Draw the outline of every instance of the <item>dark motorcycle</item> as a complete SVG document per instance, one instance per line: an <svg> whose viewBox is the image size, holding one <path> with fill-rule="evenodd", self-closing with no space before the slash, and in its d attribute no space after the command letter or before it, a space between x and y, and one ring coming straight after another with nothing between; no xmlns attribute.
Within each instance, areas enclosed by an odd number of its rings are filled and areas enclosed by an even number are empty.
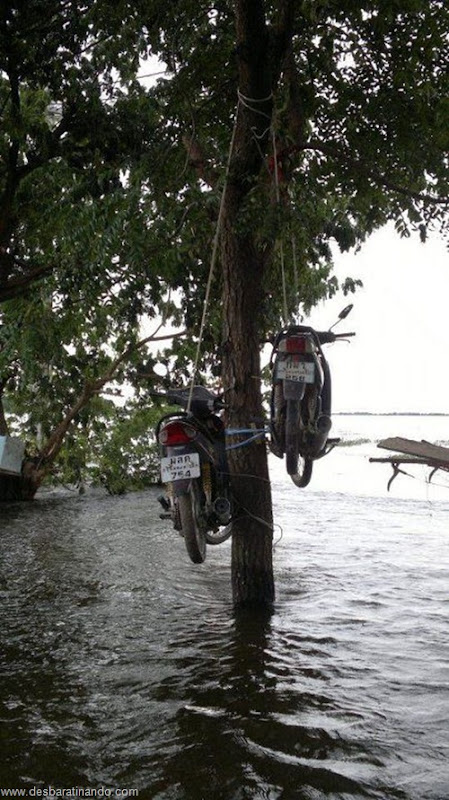
<svg viewBox="0 0 449 800"><path fill-rule="evenodd" d="M153 396L162 397L171 404L179 405L185 410L167 414L159 420L156 430L156 437L161 449L161 478L167 489L167 496L159 498L167 516L172 519L174 527L184 538L189 557L195 563L202 563L206 558L206 544L219 544L229 538L232 532L232 513L230 487L225 445L225 431L223 423L217 412L224 408L222 397L214 394L203 386L195 386L191 389L179 389L169 390L165 393L152 393Z"/></svg>
<svg viewBox="0 0 449 800"><path fill-rule="evenodd" d="M353 307L349 304L340 314L337 321L328 331L320 332L309 326L297 325L283 329L275 338L270 364L272 371L271 416L270 423L271 435L270 450L281 459L285 454L287 471L295 485L301 488L307 486L311 479L314 461L328 454L340 439L328 438L331 427L331 373L321 345L352 337L354 333L335 334L331 328L345 318Z"/></svg>

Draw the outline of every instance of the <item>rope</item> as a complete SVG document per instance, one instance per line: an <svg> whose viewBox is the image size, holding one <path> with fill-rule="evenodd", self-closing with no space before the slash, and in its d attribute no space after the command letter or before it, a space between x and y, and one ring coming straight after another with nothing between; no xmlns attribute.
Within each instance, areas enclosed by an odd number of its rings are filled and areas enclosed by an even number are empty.
<svg viewBox="0 0 449 800"><path fill-rule="evenodd" d="M299 292L299 281L297 259L296 244L296 240L294 235L292 234L291 240L292 244L292 253L294 274L294 278L295 298L296 299L295 306L296 306L298 302Z"/></svg>
<svg viewBox="0 0 449 800"><path fill-rule="evenodd" d="M252 519L258 522L262 525L270 530L274 533L276 528L279 529L279 537L273 544L273 549L279 544L283 537L283 530L282 526L278 523L273 521L271 525L268 521L256 515L249 511L246 507L239 503L240 508L244 513L244 515L237 516L232 522L238 522L247 518Z"/></svg>
<svg viewBox="0 0 449 800"><path fill-rule="evenodd" d="M244 95L238 90L238 95L239 103L245 108L258 115L265 117L270 123L267 127L261 134L257 134L253 126L252 130L256 142L258 145L258 139L263 139L269 131L271 126L271 115L258 109L252 104L265 103L272 99L272 93L267 97L261 99L249 98Z"/></svg>
<svg viewBox="0 0 449 800"><path fill-rule="evenodd" d="M283 242L282 237L279 246L281 265L282 290L283 294L283 308L284 324L288 324L288 309L286 285ZM280 194L279 181L278 162L274 126L271 126L274 169L275 182L276 202L277 202L278 212L280 211Z"/></svg>
<svg viewBox="0 0 449 800"><path fill-rule="evenodd" d="M272 122L272 116L257 108L257 104L266 103L272 99L272 93L264 98L249 98L238 90L238 101L233 131L230 144L226 168L224 185L221 197L219 211L213 245L211 260L198 341L187 406L187 411L190 411L195 380L198 369L199 360L212 283L218 251L218 247L226 193L231 161L235 140L240 106L269 120L270 124L262 133L257 134L253 126L252 131L255 142L260 149L258 140L263 139L271 129L274 166L276 200L279 211L280 207L280 199L279 176L275 132ZM279 246L282 282L284 324L288 323L288 304L285 269L283 240L281 239ZM296 258L294 254L295 272L295 283L297 282L296 267Z"/></svg>
<svg viewBox="0 0 449 800"><path fill-rule="evenodd" d="M230 436L242 434L253 433L251 434L269 432L269 428L227 428L225 431L226 435Z"/></svg>
<svg viewBox="0 0 449 800"><path fill-rule="evenodd" d="M267 97L258 99L254 98L250 98L244 95L238 89L238 96L239 100L243 101L248 104L265 103L272 99L273 96L271 92ZM263 114L268 118L271 118L264 112L257 112ZM248 106L251 110L255 110L249 104Z"/></svg>
<svg viewBox="0 0 449 800"><path fill-rule="evenodd" d="M220 232L224 209L224 205L232 155L235 141L240 102L238 103L236 113L233 131L231 139L227 162L223 189L220 201L219 211L213 244L209 274L207 283L204 303L197 348L195 358L187 406L187 412L190 412L193 392L198 366L202 341L210 297L211 288L217 256Z"/></svg>
<svg viewBox="0 0 449 800"><path fill-rule="evenodd" d="M224 431L227 436L231 436L249 434L253 434L242 442L240 442L226 446L226 450L228 451L240 448L249 444L258 439L264 437L269 432L269 428L229 428Z"/></svg>
<svg viewBox="0 0 449 800"><path fill-rule="evenodd" d="M261 432L263 433L257 433L252 436L244 441L242 442L227 446L226 449L228 451L237 449L247 445L252 442L265 436L265 432Z"/></svg>
<svg viewBox="0 0 449 800"><path fill-rule="evenodd" d="M244 107L256 114L262 115L269 120L271 126L271 116L253 106L258 103L266 103L272 98L272 94L265 98L257 99L249 98L238 91L238 101L233 131L231 139L227 162L223 189L221 197L218 218L214 238L208 279L207 283L199 334L187 405L187 412L190 412L195 381L198 368L200 354L211 290L212 282L216 263L221 226L224 210L224 205L231 162L234 146L237 128L237 124L240 106ZM269 130L269 126L265 131L258 137L253 127L253 135L257 142L257 138L263 138Z"/></svg>
<svg viewBox="0 0 449 800"><path fill-rule="evenodd" d="M238 473L224 472L223 470L222 474L231 477L249 478L260 481L264 483L270 484L271 482L269 478L265 478L260 476L249 473Z"/></svg>

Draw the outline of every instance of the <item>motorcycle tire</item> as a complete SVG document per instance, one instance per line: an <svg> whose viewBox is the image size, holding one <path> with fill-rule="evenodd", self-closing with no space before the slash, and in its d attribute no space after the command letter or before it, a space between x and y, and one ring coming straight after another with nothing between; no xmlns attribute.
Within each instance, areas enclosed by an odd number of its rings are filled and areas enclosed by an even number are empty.
<svg viewBox="0 0 449 800"><path fill-rule="evenodd" d="M300 456L298 459L298 471L294 474L289 474L294 484L299 488L305 488L310 482L312 476L313 466L313 461L309 459L304 459ZM302 464L299 464L299 461L302 461Z"/></svg>
<svg viewBox="0 0 449 800"><path fill-rule="evenodd" d="M220 544L227 540L231 537L232 533L233 526L231 521L227 526L220 528L217 532L211 531L207 531L205 535L207 544L214 545Z"/></svg>
<svg viewBox="0 0 449 800"><path fill-rule="evenodd" d="M193 482L188 494L178 495L177 500L182 532L189 557L192 562L198 564L204 562L206 557L206 532L205 525L201 520L199 516L200 506L198 486Z"/></svg>
<svg viewBox="0 0 449 800"><path fill-rule="evenodd" d="M271 411L271 423L270 421L271 434L269 444L271 452L277 457L282 459L285 451L285 416L282 383L279 382L273 385L270 407Z"/></svg>
<svg viewBox="0 0 449 800"><path fill-rule="evenodd" d="M287 471L295 485L299 488L303 488L307 486L311 479L313 467L313 461L300 455L299 450L300 421L299 416L299 403L295 400L287 400L285 441L286 463Z"/></svg>

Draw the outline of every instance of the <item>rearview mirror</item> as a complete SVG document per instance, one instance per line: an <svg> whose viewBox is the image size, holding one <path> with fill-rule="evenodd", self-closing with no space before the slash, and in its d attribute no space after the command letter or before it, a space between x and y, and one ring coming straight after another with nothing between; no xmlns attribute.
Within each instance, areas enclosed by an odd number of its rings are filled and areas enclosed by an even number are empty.
<svg viewBox="0 0 449 800"><path fill-rule="evenodd" d="M340 313L338 316L340 321L346 318L349 314L353 307L353 304L350 304L344 308Z"/></svg>

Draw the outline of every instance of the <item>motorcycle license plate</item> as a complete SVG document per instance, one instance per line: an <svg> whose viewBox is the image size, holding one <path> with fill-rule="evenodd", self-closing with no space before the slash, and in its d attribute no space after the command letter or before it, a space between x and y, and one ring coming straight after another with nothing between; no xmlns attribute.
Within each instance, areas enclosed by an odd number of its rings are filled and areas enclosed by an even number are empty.
<svg viewBox="0 0 449 800"><path fill-rule="evenodd" d="M198 453L188 453L180 455L161 458L161 478L163 483L184 479L195 478L199 477L201 473L200 466L200 458Z"/></svg>
<svg viewBox="0 0 449 800"><path fill-rule="evenodd" d="M315 377L315 363L301 360L300 361L296 355L290 355L279 360L277 365L276 378L280 380L287 380L305 383L314 383Z"/></svg>

